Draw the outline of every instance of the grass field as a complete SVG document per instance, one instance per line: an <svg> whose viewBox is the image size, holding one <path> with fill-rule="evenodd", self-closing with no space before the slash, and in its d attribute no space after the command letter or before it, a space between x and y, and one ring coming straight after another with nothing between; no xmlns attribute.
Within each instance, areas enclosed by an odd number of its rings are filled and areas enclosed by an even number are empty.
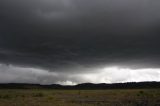
<svg viewBox="0 0 160 106"><path fill-rule="evenodd" d="M160 106L160 89L134 89L114 90L41 90L36 89L32 90L22 90L24 89L18 90L1 89L0 92L0 106Z"/></svg>

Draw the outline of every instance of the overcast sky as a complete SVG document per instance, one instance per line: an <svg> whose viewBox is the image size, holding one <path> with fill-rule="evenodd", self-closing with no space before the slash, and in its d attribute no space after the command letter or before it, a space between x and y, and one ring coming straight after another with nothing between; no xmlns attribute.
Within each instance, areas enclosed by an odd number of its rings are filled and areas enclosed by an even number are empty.
<svg viewBox="0 0 160 106"><path fill-rule="evenodd" d="M74 84L86 82L103 83L109 83L133 81L160 81L160 11L160 0L0 0L0 83L10 83L14 82L19 83L34 83L49 84L53 83L68 84Z"/></svg>

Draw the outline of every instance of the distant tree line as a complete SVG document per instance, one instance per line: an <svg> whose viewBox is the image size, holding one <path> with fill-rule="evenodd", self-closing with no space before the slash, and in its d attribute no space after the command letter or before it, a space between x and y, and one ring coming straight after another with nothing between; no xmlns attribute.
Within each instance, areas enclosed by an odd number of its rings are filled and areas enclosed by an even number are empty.
<svg viewBox="0 0 160 106"><path fill-rule="evenodd" d="M148 88L146 89L155 88L160 88L160 82L130 82L126 83L115 83L111 84L101 83L97 84L89 83L84 83L76 85L71 86L67 85L61 85L57 84L47 85L33 84L17 83L16 83L0 84L0 89L69 89L67 90L78 89L90 90L99 89L139 89Z"/></svg>

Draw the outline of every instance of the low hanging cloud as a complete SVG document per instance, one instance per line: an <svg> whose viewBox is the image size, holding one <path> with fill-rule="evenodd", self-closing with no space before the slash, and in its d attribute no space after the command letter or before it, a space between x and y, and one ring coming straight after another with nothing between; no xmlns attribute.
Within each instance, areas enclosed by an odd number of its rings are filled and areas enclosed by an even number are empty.
<svg viewBox="0 0 160 106"><path fill-rule="evenodd" d="M84 83L88 82L95 83L113 83L126 82L130 82L137 81L135 82L144 81L160 81L160 69L138 69L134 70L126 68L111 67L99 69L93 73L94 72L82 73L75 73L71 74L66 72L60 73L62 72L51 72L47 70L38 69L34 68L28 68L20 67L9 65L9 66L2 64L0 64L0 83L32 83L47 84L51 84L55 83L65 85L74 85L80 83Z"/></svg>

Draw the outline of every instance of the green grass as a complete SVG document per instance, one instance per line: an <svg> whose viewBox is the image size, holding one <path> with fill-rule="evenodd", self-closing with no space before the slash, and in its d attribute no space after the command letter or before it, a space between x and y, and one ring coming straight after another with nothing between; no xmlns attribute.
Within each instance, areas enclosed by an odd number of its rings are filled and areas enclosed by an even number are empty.
<svg viewBox="0 0 160 106"><path fill-rule="evenodd" d="M35 90L13 90L1 89L0 92L0 106L160 106L160 89L134 89L116 90L42 90L44 89L39 90L33 89Z"/></svg>

